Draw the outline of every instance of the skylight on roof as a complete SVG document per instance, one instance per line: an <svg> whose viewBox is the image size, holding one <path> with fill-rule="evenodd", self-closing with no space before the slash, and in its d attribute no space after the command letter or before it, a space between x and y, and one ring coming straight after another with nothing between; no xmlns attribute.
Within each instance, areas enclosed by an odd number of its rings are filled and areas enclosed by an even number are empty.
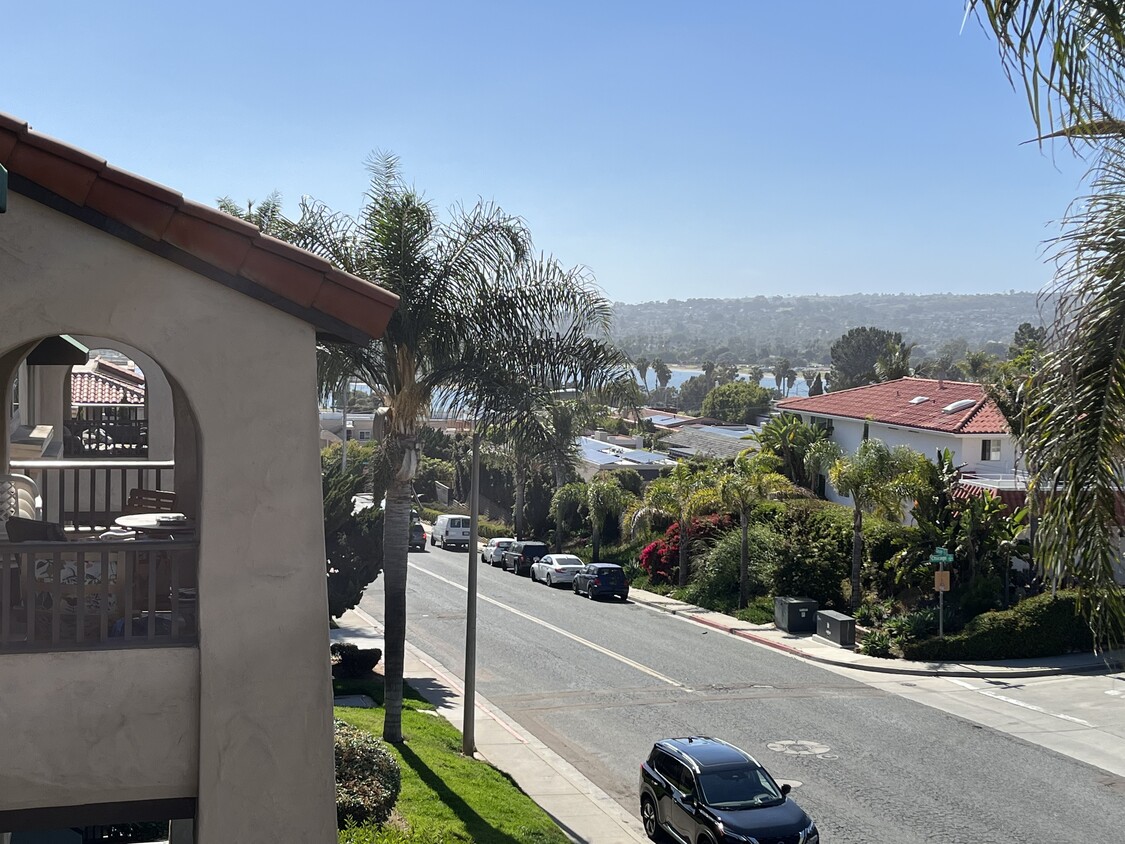
<svg viewBox="0 0 1125 844"><path fill-rule="evenodd" d="M930 400L930 398L926 396L917 396L908 402L912 405L917 405L925 402Z"/></svg>
<svg viewBox="0 0 1125 844"><path fill-rule="evenodd" d="M974 399L963 399L954 402L942 408L942 413L951 414L966 409L975 405L977 401Z"/></svg>

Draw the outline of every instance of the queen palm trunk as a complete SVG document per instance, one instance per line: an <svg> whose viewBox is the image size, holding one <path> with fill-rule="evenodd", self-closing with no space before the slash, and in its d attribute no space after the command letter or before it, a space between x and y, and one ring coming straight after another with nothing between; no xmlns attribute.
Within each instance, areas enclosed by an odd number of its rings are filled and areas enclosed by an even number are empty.
<svg viewBox="0 0 1125 844"><path fill-rule="evenodd" d="M859 607L861 596L861 576L863 545L863 510L858 504L854 507L853 518L853 540L852 563L850 584L851 588L850 607L853 612Z"/></svg>
<svg viewBox="0 0 1125 844"><path fill-rule="evenodd" d="M383 737L388 742L399 743L403 740L401 723L402 709L404 654L407 616L406 599L407 565L411 502L411 477L396 477L387 492L384 516L384 592L385 596L384 617L384 640L385 715Z"/></svg>
<svg viewBox="0 0 1125 844"><path fill-rule="evenodd" d="M688 548L690 537L690 516L682 516L680 521L679 542L679 555L678 588L686 588L688 581Z"/></svg>
<svg viewBox="0 0 1125 844"><path fill-rule="evenodd" d="M739 582L739 608L743 609L748 605L749 597L748 552L748 514L744 507L740 512L741 544Z"/></svg>
<svg viewBox="0 0 1125 844"><path fill-rule="evenodd" d="M526 469L517 463L513 472L514 488L514 499L513 520L515 536L518 540L524 538L524 530L523 519L525 500Z"/></svg>

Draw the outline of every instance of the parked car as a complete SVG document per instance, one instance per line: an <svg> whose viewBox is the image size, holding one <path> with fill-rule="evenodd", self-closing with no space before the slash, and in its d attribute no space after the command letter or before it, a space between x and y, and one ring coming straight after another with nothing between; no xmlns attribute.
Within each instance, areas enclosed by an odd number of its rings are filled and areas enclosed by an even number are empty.
<svg viewBox="0 0 1125 844"><path fill-rule="evenodd" d="M657 740L648 758L641 766L639 791L641 815L648 838L659 841L665 831L678 841L717 844L728 842L784 842L788 844L819 844L819 832L813 820L789 796L789 784L779 786L770 775L751 755L726 742L706 736Z"/></svg>
<svg viewBox="0 0 1125 844"><path fill-rule="evenodd" d="M410 527L409 549L414 550L425 550L427 536L423 525L418 522L413 522Z"/></svg>
<svg viewBox="0 0 1125 844"><path fill-rule="evenodd" d="M573 591L577 594L584 594L591 599L607 596L617 597L624 601L628 598L629 584L625 577L623 569L617 565L605 563L590 563L574 574L572 582Z"/></svg>
<svg viewBox="0 0 1125 844"><path fill-rule="evenodd" d="M579 557L569 554L548 554L541 557L532 564L530 574L532 580L544 583L549 587L558 584L571 583L576 573L584 568L585 564Z"/></svg>
<svg viewBox="0 0 1125 844"><path fill-rule="evenodd" d="M503 563L503 551L516 541L514 538L504 537L491 538L481 552L481 561L486 562L493 566Z"/></svg>
<svg viewBox="0 0 1125 844"><path fill-rule="evenodd" d="M533 563L540 558L548 553L550 549L545 543L536 541L515 541L508 548L504 550L502 559L505 569L510 569L515 575L521 575L529 572Z"/></svg>
<svg viewBox="0 0 1125 844"><path fill-rule="evenodd" d="M438 516L434 523L430 538L430 544L445 548L450 547L467 549L469 544L471 521L470 517L458 515L443 514Z"/></svg>

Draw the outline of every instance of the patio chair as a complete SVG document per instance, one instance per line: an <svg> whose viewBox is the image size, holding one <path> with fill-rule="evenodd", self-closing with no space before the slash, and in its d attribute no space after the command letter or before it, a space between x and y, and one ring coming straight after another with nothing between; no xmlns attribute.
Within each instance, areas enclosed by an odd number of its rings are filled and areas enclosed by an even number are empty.
<svg viewBox="0 0 1125 844"><path fill-rule="evenodd" d="M128 494L123 510L123 514L162 513L171 513L177 511L176 503L177 497L175 492L163 490L154 490L142 488L133 488Z"/></svg>

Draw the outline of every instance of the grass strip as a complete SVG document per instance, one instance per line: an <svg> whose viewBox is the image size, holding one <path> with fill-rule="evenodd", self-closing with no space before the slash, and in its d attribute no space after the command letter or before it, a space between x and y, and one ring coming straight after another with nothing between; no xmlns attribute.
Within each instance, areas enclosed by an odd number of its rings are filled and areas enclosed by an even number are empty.
<svg viewBox="0 0 1125 844"><path fill-rule="evenodd" d="M504 773L484 762L461 755L462 734L415 692L406 685L402 717L404 744L390 746L402 770L402 789L395 807L397 816L382 828L364 827L340 831L339 844L453 844L461 842L493 842L497 844L567 844L568 839L547 814ZM380 737L383 731L382 680L334 680L335 694L367 694L380 705L372 709L336 707L336 717Z"/></svg>

